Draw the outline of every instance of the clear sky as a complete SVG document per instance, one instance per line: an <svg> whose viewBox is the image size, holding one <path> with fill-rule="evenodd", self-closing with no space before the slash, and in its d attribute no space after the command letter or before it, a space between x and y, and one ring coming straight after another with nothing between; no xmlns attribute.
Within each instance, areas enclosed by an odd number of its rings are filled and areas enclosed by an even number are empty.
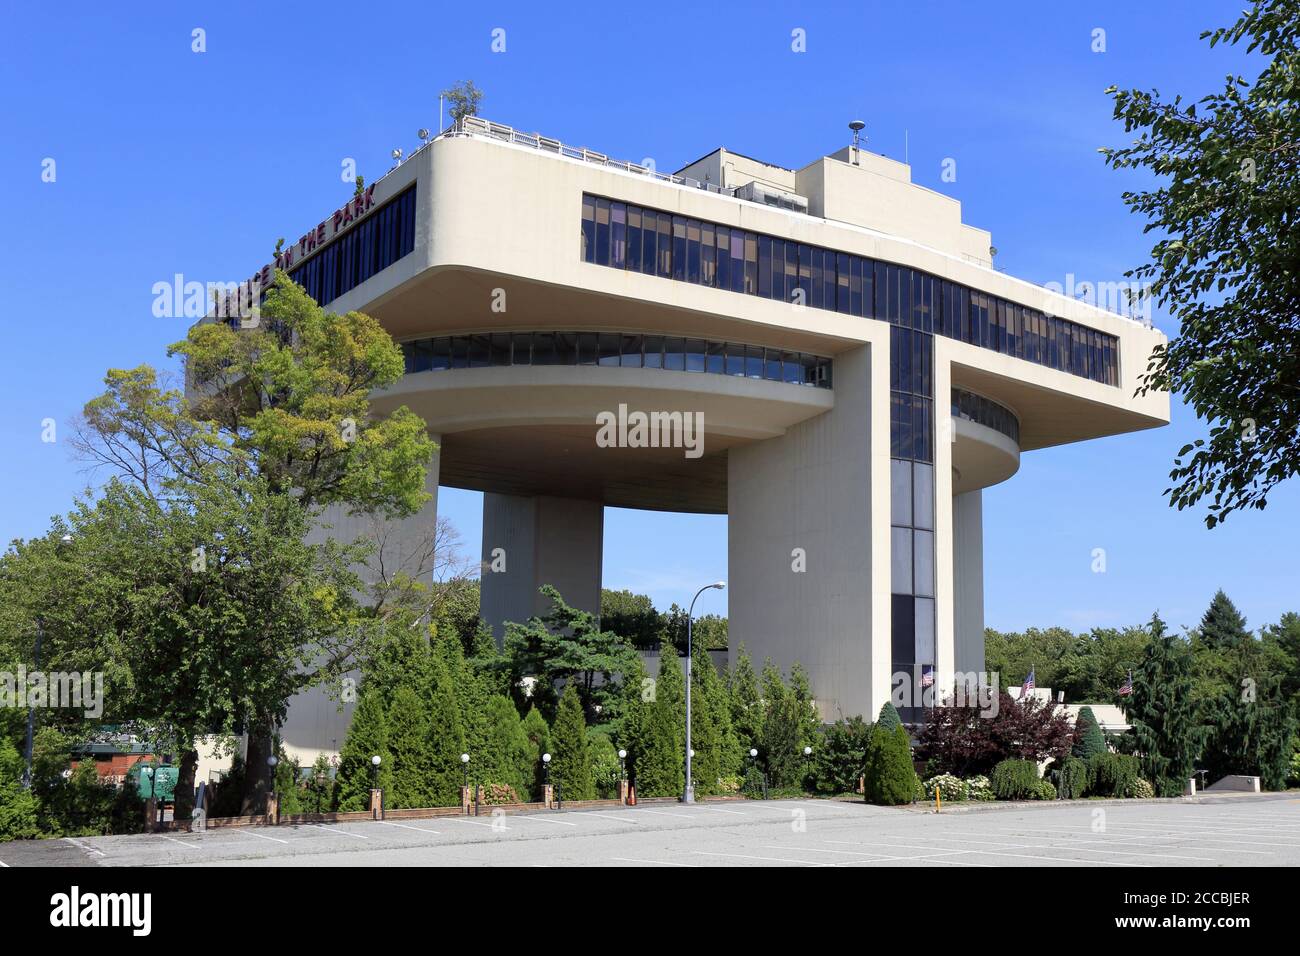
<svg viewBox="0 0 1300 956"><path fill-rule="evenodd" d="M389 168L392 147L414 148L417 127L438 125L438 90L469 77L485 90L484 117L671 170L719 146L795 168L848 143L847 120L866 120L869 149L912 162L914 181L962 200L965 221L992 231L1001 269L1035 282L1119 281L1151 245L1119 196L1138 181L1106 169L1096 147L1125 141L1102 91L1111 84L1203 96L1234 71L1253 79L1259 67L1237 50L1208 50L1198 33L1231 22L1242 4L1227 2L952 3L628 4L314 3L22 4L8 9L0 85L4 122L0 172L15 189L4 206L0 251L5 338L0 360L0 532L5 540L40 533L90 479L68 453L66 424L98 389L105 368L167 363L163 348L184 335L186 320L154 318L152 285L177 273L202 281L241 280L269 259L276 237L296 238L351 193L339 174L347 157L369 181ZM1002 630L1059 624L1076 629L1143 621L1157 608L1175 626L1193 624L1221 586L1257 627L1300 607L1296 555L1300 486L1283 486L1265 512L1239 515L1211 533L1193 513L1171 511L1161 496L1172 454L1204 429L1176 400L1170 428L1026 454L1018 475L985 495L986 620ZM665 516L609 509L606 515L604 584L649 593L661 608L726 574L726 517ZM444 489L439 502L477 555L482 496ZM725 599L711 591L697 607L725 613ZM1091 572L1093 548L1107 550L1107 573ZM58 441L41 442L45 418L58 422ZM944 160L956 159L957 181L940 181ZM192 52L194 29L206 30L206 52ZM55 159L55 182L41 181L45 159ZM795 29L804 30L806 52L791 50ZM504 30L505 52L492 52L496 29ZM1096 29L1105 30L1105 52L1093 52Z"/></svg>

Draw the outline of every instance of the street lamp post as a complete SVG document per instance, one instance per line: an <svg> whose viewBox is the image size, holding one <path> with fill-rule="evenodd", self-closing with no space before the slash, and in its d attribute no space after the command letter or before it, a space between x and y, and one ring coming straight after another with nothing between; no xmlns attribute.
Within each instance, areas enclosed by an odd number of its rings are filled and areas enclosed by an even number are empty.
<svg viewBox="0 0 1300 956"><path fill-rule="evenodd" d="M373 755L371 761L373 770L372 773L372 782L373 788L378 789L378 774L382 759L380 755Z"/></svg>
<svg viewBox="0 0 1300 956"><path fill-rule="evenodd" d="M619 749L618 754L620 761L620 774L622 780L627 780L625 762L627 755L627 751L624 749Z"/></svg>
<svg viewBox="0 0 1300 956"><path fill-rule="evenodd" d="M702 588L695 594L688 609L688 650L685 677L686 690L685 741L686 760L685 765L685 788L683 798L684 803L690 804L695 802L695 796L692 775L691 722L691 696L692 674L693 642L692 624L694 603L705 590L714 589L723 590L726 586L725 582L719 581Z"/></svg>

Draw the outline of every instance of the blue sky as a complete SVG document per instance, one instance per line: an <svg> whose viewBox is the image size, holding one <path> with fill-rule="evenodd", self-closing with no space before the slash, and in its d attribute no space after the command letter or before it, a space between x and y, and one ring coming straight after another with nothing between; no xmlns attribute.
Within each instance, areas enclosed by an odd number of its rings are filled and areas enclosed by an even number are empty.
<svg viewBox="0 0 1300 956"><path fill-rule="evenodd" d="M914 181L961 199L966 221L992 231L1002 269L1031 281L1114 280L1143 260L1150 243L1119 197L1137 181L1104 168L1096 147L1124 141L1102 90L1112 84L1204 95L1230 72L1258 72L1240 51L1207 49L1198 33L1233 20L1240 3L809 3L696 6L317 3L85 4L79 13L30 3L9 10L0 85L6 127L0 170L12 186L0 235L0 292L7 307L0 373L0 536L39 534L90 479L68 454L66 423L98 389L105 368L166 363L164 347L184 334L185 320L153 317L151 286L178 273L197 279L242 279L267 260L277 236L296 237L351 192L338 176L347 156L369 180L388 169L391 148L416 146L415 129L437 124L437 92L471 77L486 91L483 116L618 156L674 169L720 145L793 168L845 145L849 118L866 119L869 149L912 161ZM1300 522L1300 489L1295 482L1276 492L1266 512L1239 515L1211 533L1193 513L1171 511L1161 496L1173 452L1204 429L1177 401L1170 428L1026 454L1016 478L985 493L986 620L993 627L1120 625L1145 620L1156 607L1175 626L1193 624L1221 586L1257 627L1298 606L1294 541ZM648 592L662 608L726 573L725 517L661 516L610 509L606 512L605 585ZM444 489L440 501L474 555L479 547L480 495ZM726 599L711 591L697 607L723 613ZM59 423L59 441L41 443L41 421ZM1107 573L1091 573L1091 551L1107 550ZM940 182L941 162L957 160L957 182ZM193 29L206 30L206 53L191 52ZM492 30L505 30L505 53L491 52ZM56 182L40 180L45 158L56 160ZM806 31L806 53L790 49L794 29ZM1105 53L1091 51L1097 28L1105 31Z"/></svg>

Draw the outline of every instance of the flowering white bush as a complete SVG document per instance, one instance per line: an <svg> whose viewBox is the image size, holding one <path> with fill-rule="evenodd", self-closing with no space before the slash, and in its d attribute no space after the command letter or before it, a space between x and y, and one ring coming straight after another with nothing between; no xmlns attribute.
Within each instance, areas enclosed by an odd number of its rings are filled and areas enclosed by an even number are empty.
<svg viewBox="0 0 1300 956"><path fill-rule="evenodd" d="M989 777L982 775L978 775L965 780L968 799L975 801L991 801L996 799L990 785Z"/></svg>
<svg viewBox="0 0 1300 956"><path fill-rule="evenodd" d="M960 802L968 799L968 790L966 782L951 774L943 774L931 778L925 782L927 798L933 801L935 794L935 790L937 786L942 799L952 802Z"/></svg>

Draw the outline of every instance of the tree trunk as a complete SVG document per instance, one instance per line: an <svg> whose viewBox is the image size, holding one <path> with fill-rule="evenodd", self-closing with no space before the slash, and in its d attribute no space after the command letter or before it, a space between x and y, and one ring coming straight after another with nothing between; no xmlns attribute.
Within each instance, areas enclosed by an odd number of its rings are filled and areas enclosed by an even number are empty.
<svg viewBox="0 0 1300 956"><path fill-rule="evenodd" d="M174 820L179 824L189 820L194 806L195 777L197 770L199 756L197 750L191 749L183 752L179 768L179 775L175 793L175 801Z"/></svg>
<svg viewBox="0 0 1300 956"><path fill-rule="evenodd" d="M270 790L271 782L270 770L267 764L267 759L273 752L273 738L269 731L255 732L250 730L248 739L244 786L241 798L240 815L246 816L264 813L266 809L266 794Z"/></svg>

